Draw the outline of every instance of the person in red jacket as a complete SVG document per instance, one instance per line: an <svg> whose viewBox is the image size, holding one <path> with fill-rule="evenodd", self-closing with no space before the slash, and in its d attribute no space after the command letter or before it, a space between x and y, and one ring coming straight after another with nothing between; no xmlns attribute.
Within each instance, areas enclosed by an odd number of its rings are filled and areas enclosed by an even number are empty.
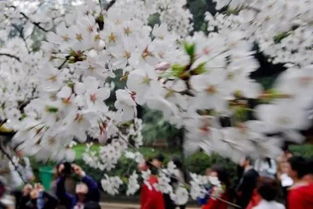
<svg viewBox="0 0 313 209"><path fill-rule="evenodd" d="M304 178L308 173L309 175L309 170L308 164L304 158L295 156L296 157L293 157L288 160L289 164L289 175L294 181L294 185L289 189L288 196L288 209L308 209L313 208L313 183Z"/></svg>
<svg viewBox="0 0 313 209"><path fill-rule="evenodd" d="M224 191L219 198L214 198L210 197L210 198L206 204L202 206L202 209L227 209L229 205L224 201L229 201L231 200L230 195L231 197L231 193L229 189L230 184L229 175L228 175L226 170L222 167L217 165L213 165L210 172L210 176L217 177L225 189ZM211 193L214 193L214 190L217 189L213 187Z"/></svg>
<svg viewBox="0 0 313 209"><path fill-rule="evenodd" d="M153 167L150 162L145 162L145 163L138 166L139 170L144 171L150 169L151 173L151 174L147 181L142 184L140 194L140 203L141 209L165 209L165 205L163 197L163 194L159 191L157 191L155 187L153 185L157 183L158 183L158 177L156 176L157 172L157 168Z"/></svg>

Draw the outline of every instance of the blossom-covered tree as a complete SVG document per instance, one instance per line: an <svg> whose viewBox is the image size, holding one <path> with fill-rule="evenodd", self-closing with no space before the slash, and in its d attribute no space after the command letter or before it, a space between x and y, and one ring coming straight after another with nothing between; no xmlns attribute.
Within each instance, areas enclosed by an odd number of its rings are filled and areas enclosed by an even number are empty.
<svg viewBox="0 0 313 209"><path fill-rule="evenodd" d="M138 148L142 143L141 120L137 118L137 105L143 105L162 112L165 119L177 127L185 130L184 148L187 154L200 149L209 154L215 152L237 161L243 156L262 157L274 157L280 153L280 145L284 140L303 141L300 130L305 130L311 125L313 100L312 33L312 5L309 0L290 1L286 0L216 0L217 14L206 13L207 30L200 32L193 31L192 15L186 7L186 0L114 0L106 2L86 0L30 1L9 0L0 2L0 39L0 118L4 125L16 132L11 143L27 154L42 160L73 160L74 154L70 148L73 141L85 143L88 136L99 140L101 146L99 154L88 150L84 157L90 166L107 171L113 169L122 155L140 162L144 159L139 152L130 152L129 148ZM270 62L284 64L287 70L282 73L276 81L272 90L266 91L250 76L260 65L254 56L256 44L259 51L267 55ZM169 176L161 175L157 188L171 195L174 200L180 203L186 200L187 190L181 187L175 191L169 187ZM105 176L102 183L114 195L122 183L118 177ZM201 185L208 180L193 174L192 193L194 197L201 195L202 189ZM128 194L134 193L138 176L135 172L130 178ZM126 80L126 86L117 89L112 79ZM158 17L157 24L151 24L150 17ZM251 100L259 101L257 106L248 105ZM176 169L170 166L169 173ZM114 105L108 103L114 99ZM248 113L254 117L246 117Z"/></svg>

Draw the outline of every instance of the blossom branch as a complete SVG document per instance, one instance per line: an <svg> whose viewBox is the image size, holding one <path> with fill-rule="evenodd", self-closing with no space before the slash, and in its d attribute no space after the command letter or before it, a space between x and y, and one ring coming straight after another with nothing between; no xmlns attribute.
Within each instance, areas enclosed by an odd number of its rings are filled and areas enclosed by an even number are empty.
<svg viewBox="0 0 313 209"><path fill-rule="evenodd" d="M112 0L112 2L111 0L107 6L106 6L105 10L108 11L116 2L116 0Z"/></svg>
<svg viewBox="0 0 313 209"><path fill-rule="evenodd" d="M61 64L58 68L59 70L63 68L63 67L67 62L69 58L70 57L66 57L66 58Z"/></svg>
<svg viewBox="0 0 313 209"><path fill-rule="evenodd" d="M0 56L6 56L14 59L18 61L19 62L21 62L20 58L14 55L7 53L0 53Z"/></svg>
<svg viewBox="0 0 313 209"><path fill-rule="evenodd" d="M48 30L47 30L41 26L39 22L35 22L28 17L24 12L19 12L25 19L29 21L35 26L41 30L45 32L48 32ZM13 6L10 7L16 9L16 6L11 5Z"/></svg>
<svg viewBox="0 0 313 209"><path fill-rule="evenodd" d="M18 32L20 36L20 37L23 41L28 52L29 54L30 52L30 51L25 38L23 33L23 29L20 29L17 25L13 24L12 25Z"/></svg>
<svg viewBox="0 0 313 209"><path fill-rule="evenodd" d="M48 32L48 30L47 30L40 25L40 23L32 21L25 13L21 12L20 13L25 19L29 21L35 26L41 30L45 32Z"/></svg>

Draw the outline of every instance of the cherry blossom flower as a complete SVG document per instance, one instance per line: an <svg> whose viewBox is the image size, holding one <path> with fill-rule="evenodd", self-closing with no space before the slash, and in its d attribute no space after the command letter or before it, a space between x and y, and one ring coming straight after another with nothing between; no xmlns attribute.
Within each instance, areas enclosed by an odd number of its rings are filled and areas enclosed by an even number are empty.
<svg viewBox="0 0 313 209"><path fill-rule="evenodd" d="M132 175L130 176L129 180L126 194L128 195L132 195L136 193L140 187L138 183L138 180L137 180L139 176L138 175L135 171L134 171Z"/></svg>
<svg viewBox="0 0 313 209"><path fill-rule="evenodd" d="M103 189L109 194L111 195L115 195L119 193L119 188L122 184L122 181L118 176L110 177L106 175L105 174L105 178L101 180L101 184Z"/></svg>
<svg viewBox="0 0 313 209"><path fill-rule="evenodd" d="M163 113L164 119L177 127L185 130L184 148L187 155L200 149L209 154L218 153L237 162L244 155L255 157L274 157L279 154L282 142L286 140L301 142L305 139L299 132L312 126L313 82L312 71L312 4L307 0L290 1L284 0L257 1L253 0L216 0L217 14L207 13L205 18L208 26L203 32L194 32L191 12L186 6L187 0L145 0L118 0L105 9L98 1L76 0L50 2L37 0L31 1L8 0L0 3L0 64L0 120L6 121L5 125L16 132L11 143L27 154L42 160L73 160L74 154L70 147L73 142L85 143L88 136L101 143L99 151L94 151L88 146L82 158L93 168L108 171L114 169L120 157L124 156L138 163L144 161L143 156L136 150L144 143L141 134L142 122L137 117L137 106L143 105ZM260 68L255 55L256 51L265 55L270 63L283 63L286 70L279 75L271 90L265 92L257 81L251 78L251 73ZM159 176L159 183L155 186L161 191L170 195L177 204L185 203L189 196L184 185L172 188L168 175L177 171L170 163L166 172ZM217 197L221 190L217 180L192 174L190 194L193 199L203 196L206 192L203 185L208 183L218 186ZM103 176L102 185L112 195L117 194L123 183L119 177ZM138 188L137 174L133 173L129 180L128 194L134 194ZM239 118L237 112L242 109L253 112L256 118ZM225 128L220 121L221 117L228 117L231 121ZM259 100L263 103L250 108L249 99ZM160 22L152 26L149 19L156 14ZM113 85L116 78L126 82L126 86ZM151 173L147 171L141 174L146 183Z"/></svg>

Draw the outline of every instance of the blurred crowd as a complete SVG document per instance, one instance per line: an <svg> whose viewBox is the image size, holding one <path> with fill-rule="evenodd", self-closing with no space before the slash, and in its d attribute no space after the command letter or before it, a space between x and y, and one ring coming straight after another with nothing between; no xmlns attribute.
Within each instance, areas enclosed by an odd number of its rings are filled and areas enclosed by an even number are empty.
<svg viewBox="0 0 313 209"><path fill-rule="evenodd" d="M230 176L230 172L223 165L217 164L207 169L205 175L217 178L221 184L223 189L221 194L217 197L213 195L218 188L213 185L208 185L206 195L198 198L197 202L200 208L205 209L228 209L232 208L253 209L313 209L313 160L294 155L286 149L282 155L277 159L264 158L255 160L248 157L243 157L238 168L238 173L236 177ZM47 192L40 183L34 183L34 175L28 158L23 157L21 153L17 153L16 164L0 162L0 209L9 209L13 208L22 209L100 209L100 189L99 184L78 165L65 162L58 164L55 168L55 177L51 188ZM151 172L147 179L148 183L142 183L140 191L140 205L141 209L185 209L187 204L180 204L173 201L169 194L163 194L155 188L150 186L156 184L159 180L160 172L164 172L163 165L165 161L163 155L158 155L153 158L149 159L138 165L138 170L143 171L150 170ZM189 172L184 166L180 158L173 158L172 161L176 168L175 176L171 176L171 187L176 188L180 185L189 185L191 178Z"/></svg>
<svg viewBox="0 0 313 209"><path fill-rule="evenodd" d="M28 158L22 156L21 153L17 153L17 158L8 163L6 162L1 162L0 173L0 209L57 209L100 209L100 192L98 184L93 178L86 174L80 166L66 162L58 164L55 168L55 177L51 188L47 192L41 183L35 183L35 178Z"/></svg>
<svg viewBox="0 0 313 209"><path fill-rule="evenodd" d="M313 209L313 159L306 159L300 156L295 156L285 148L283 153L279 158L275 159L267 158L254 160L248 157L242 158L238 169L238 173L236 177L228 175L231 173L222 165L218 164L214 165L206 171L205 175L212 177L217 177L222 185L223 191L218 197L213 195L218 188L208 184L206 197L198 197L198 205L203 209L230 209L234 208L249 209ZM155 189L148 188L147 184L141 187L141 209L174 209L178 208L182 209L186 208L186 205L180 205L175 203L167 194L163 194ZM158 182L158 174L162 171L164 158L159 155L152 159L147 160L145 164L139 166L140 170L150 169L152 171L148 183L153 184ZM178 170L174 178L171 179L171 183L174 188L179 184L189 185L190 177L179 158L173 158L173 162Z"/></svg>

